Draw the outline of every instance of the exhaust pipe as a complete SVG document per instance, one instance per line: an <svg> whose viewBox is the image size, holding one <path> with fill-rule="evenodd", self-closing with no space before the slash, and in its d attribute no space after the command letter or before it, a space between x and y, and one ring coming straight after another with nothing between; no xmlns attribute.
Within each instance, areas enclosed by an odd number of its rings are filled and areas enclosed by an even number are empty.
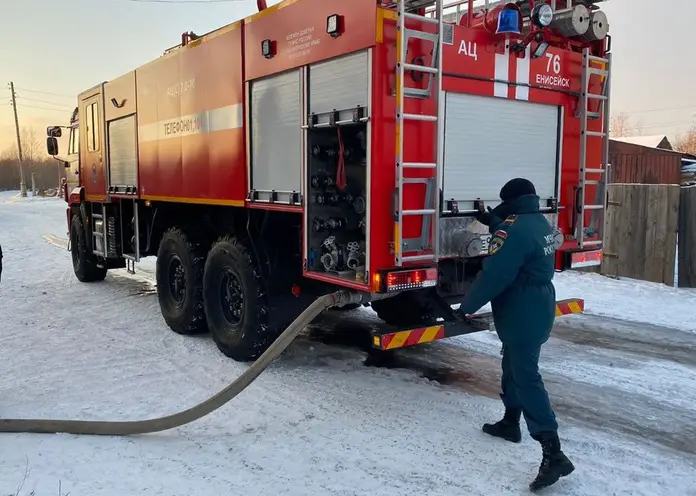
<svg viewBox="0 0 696 496"><path fill-rule="evenodd" d="M267 8L267 5L266 0L257 0L257 5L259 13Z"/></svg>

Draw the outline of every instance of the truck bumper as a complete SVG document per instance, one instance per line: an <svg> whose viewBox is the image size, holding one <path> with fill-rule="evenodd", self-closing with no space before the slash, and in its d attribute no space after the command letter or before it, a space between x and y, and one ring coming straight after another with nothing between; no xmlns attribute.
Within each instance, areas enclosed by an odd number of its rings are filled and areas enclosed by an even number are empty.
<svg viewBox="0 0 696 496"><path fill-rule="evenodd" d="M473 318L466 320L455 320L435 323L430 325L404 330L386 329L388 330L376 329L372 331L372 346L376 349L385 351L414 346L447 338L488 330L492 327L492 316L489 312L484 314L476 314ZM556 302L556 317L584 313L584 300L572 298Z"/></svg>

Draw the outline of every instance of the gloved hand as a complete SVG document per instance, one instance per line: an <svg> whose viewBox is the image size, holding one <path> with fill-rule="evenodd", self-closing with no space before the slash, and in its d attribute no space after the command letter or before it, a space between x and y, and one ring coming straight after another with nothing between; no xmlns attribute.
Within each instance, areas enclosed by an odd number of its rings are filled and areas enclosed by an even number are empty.
<svg viewBox="0 0 696 496"><path fill-rule="evenodd" d="M473 318L473 315L464 313L459 309L457 309L456 312L456 314L460 319L465 320Z"/></svg>
<svg viewBox="0 0 696 496"><path fill-rule="evenodd" d="M476 215L476 219L481 223L487 226L490 226L494 216L493 213L493 208L492 210L490 206L488 207L487 207L485 211L481 211Z"/></svg>

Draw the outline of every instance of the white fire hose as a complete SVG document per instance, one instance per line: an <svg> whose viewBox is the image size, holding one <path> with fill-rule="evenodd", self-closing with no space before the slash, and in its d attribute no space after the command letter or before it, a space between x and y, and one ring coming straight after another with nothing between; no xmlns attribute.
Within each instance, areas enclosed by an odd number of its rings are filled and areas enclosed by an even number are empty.
<svg viewBox="0 0 696 496"><path fill-rule="evenodd" d="M145 420L123 421L95 421L39 419L0 419L0 432L11 433L64 433L82 435L120 436L153 433L171 429L196 421L218 409L233 399L246 388L291 344L301 331L319 315L330 308L366 302L363 295L346 291L338 291L319 298L303 311L254 363L227 387L207 400L186 410L163 417Z"/></svg>

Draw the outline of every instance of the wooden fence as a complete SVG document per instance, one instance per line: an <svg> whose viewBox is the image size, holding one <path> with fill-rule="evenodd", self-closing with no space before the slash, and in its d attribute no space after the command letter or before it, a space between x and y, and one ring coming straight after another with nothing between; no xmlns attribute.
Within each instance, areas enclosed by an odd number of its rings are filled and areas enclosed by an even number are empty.
<svg viewBox="0 0 696 496"><path fill-rule="evenodd" d="M681 188L681 194L679 215L678 246L678 286L683 287L692 288L696 287L696 186L685 186Z"/></svg>
<svg viewBox="0 0 696 496"><path fill-rule="evenodd" d="M608 188L608 205L606 215L604 253L601 271L605 275L625 277L666 284L671 286L675 284L675 265L677 246L677 235L680 213L680 186L668 184L611 184ZM689 207L689 214L683 214L682 218L693 216L694 210ZM689 247L692 251L696 245L693 241ZM687 256L692 252L686 249L684 252ZM693 227L689 235L694 236Z"/></svg>

